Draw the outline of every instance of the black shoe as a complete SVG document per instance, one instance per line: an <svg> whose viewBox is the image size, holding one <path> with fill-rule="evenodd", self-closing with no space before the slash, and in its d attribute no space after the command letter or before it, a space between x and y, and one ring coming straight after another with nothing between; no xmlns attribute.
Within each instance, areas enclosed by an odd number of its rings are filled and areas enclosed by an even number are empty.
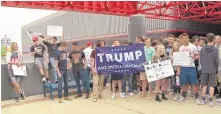
<svg viewBox="0 0 221 114"><path fill-rule="evenodd" d="M158 94L155 99L155 101L159 102L163 102L162 101L159 97Z"/></svg>
<svg viewBox="0 0 221 114"><path fill-rule="evenodd" d="M220 94L216 96L217 99L221 98L221 93L218 93Z"/></svg>
<svg viewBox="0 0 221 114"><path fill-rule="evenodd" d="M18 97L15 97L15 101L18 102L20 102Z"/></svg>
<svg viewBox="0 0 221 114"><path fill-rule="evenodd" d="M25 96L24 91L21 91L20 95L23 101L25 98Z"/></svg>
<svg viewBox="0 0 221 114"><path fill-rule="evenodd" d="M76 96L75 95L75 99L79 98L83 95L79 94Z"/></svg>
<svg viewBox="0 0 221 114"><path fill-rule="evenodd" d="M164 96L166 95L162 95L162 99L164 100L168 100L169 99Z"/></svg>

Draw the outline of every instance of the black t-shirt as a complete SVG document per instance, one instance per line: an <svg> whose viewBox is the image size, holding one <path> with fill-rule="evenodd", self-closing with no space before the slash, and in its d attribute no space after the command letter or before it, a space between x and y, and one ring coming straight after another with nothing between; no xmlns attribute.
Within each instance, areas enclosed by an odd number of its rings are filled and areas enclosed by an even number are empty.
<svg viewBox="0 0 221 114"><path fill-rule="evenodd" d="M43 58L44 56L44 51L46 51L45 47L43 46L45 45L39 44L37 45L35 45L31 46L30 51L31 52L35 52L36 49L36 52L34 56L34 58Z"/></svg>
<svg viewBox="0 0 221 114"><path fill-rule="evenodd" d="M79 50L80 51L72 51L69 55L70 60L71 58L72 64L72 69L78 72L82 70L83 70L83 60L85 57L85 53L84 52Z"/></svg>
<svg viewBox="0 0 221 114"><path fill-rule="evenodd" d="M67 69L68 60L67 59L67 53L64 51L57 50L55 53L55 59L58 60L58 66L60 71L66 71Z"/></svg>
<svg viewBox="0 0 221 114"><path fill-rule="evenodd" d="M52 44L46 41L42 42L47 46L49 55L49 57L54 57L57 55L55 54L57 49L60 45L61 42L56 44Z"/></svg>

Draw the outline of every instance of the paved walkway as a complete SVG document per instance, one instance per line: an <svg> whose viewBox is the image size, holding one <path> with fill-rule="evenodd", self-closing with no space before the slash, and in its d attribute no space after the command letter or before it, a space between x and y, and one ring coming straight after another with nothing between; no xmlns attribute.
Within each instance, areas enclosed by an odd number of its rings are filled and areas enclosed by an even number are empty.
<svg viewBox="0 0 221 114"><path fill-rule="evenodd" d="M34 96L30 97L27 97L25 101L21 101L21 103L16 103L12 100L4 101L2 103L2 114L217 114L221 113L221 106L217 105L213 107L209 107L208 105L199 106L195 104L194 100L192 98L188 98L188 100L184 102L180 103L173 101L172 95L168 98L171 100L161 102L161 103L156 102L153 100L148 100L148 98L139 98L138 94L131 97L127 96L126 98L120 98L120 96L116 96L118 97L114 100L111 100L110 97L111 97L111 93L106 88L104 95L104 99L100 100L96 102L92 102L92 98L88 99L89 100L84 99L85 96L79 99L74 99L71 101L64 101L64 102L60 104L57 102L57 98L56 97L54 101L49 100L49 98L43 98L43 95ZM71 95L72 94L71 98L75 97L74 96L72 91Z"/></svg>

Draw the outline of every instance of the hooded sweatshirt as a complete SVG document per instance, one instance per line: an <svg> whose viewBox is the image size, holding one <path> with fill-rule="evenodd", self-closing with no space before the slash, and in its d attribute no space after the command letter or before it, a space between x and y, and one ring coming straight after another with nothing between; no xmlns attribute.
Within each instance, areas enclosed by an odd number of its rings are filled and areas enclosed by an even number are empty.
<svg viewBox="0 0 221 114"><path fill-rule="evenodd" d="M202 73L217 73L218 71L218 50L215 46L209 45L207 45L203 47L200 51L200 62L202 70Z"/></svg>

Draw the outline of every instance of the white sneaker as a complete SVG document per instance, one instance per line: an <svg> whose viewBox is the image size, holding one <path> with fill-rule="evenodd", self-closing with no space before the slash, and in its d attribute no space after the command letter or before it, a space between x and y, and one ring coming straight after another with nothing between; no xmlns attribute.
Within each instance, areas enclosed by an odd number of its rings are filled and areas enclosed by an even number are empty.
<svg viewBox="0 0 221 114"><path fill-rule="evenodd" d="M203 100L201 101L201 105L203 105L207 103L205 102L207 101Z"/></svg>
<svg viewBox="0 0 221 114"><path fill-rule="evenodd" d="M220 98L216 100L217 103L221 103L221 98Z"/></svg>
<svg viewBox="0 0 221 114"><path fill-rule="evenodd" d="M133 93L131 92L130 91L129 96L133 96Z"/></svg>
<svg viewBox="0 0 221 114"><path fill-rule="evenodd" d="M123 99L125 97L124 93L120 93L120 95Z"/></svg>
<svg viewBox="0 0 221 114"><path fill-rule="evenodd" d="M181 97L177 94L176 93L174 100L174 101L178 101L180 98Z"/></svg>
<svg viewBox="0 0 221 114"><path fill-rule="evenodd" d="M210 107L214 106L214 103L210 101L209 104Z"/></svg>
<svg viewBox="0 0 221 114"><path fill-rule="evenodd" d="M114 100L115 98L115 93L113 93L111 99Z"/></svg>
<svg viewBox="0 0 221 114"><path fill-rule="evenodd" d="M181 95L179 99L176 101L180 102L185 101L185 98Z"/></svg>
<svg viewBox="0 0 221 114"><path fill-rule="evenodd" d="M44 76L42 79L42 82L46 82L46 78Z"/></svg>
<svg viewBox="0 0 221 114"><path fill-rule="evenodd" d="M199 105L201 104L201 102L199 98L196 98L198 99L194 99L196 100L196 104Z"/></svg>
<svg viewBox="0 0 221 114"><path fill-rule="evenodd" d="M126 96L126 93L124 92L122 92L122 95Z"/></svg>

